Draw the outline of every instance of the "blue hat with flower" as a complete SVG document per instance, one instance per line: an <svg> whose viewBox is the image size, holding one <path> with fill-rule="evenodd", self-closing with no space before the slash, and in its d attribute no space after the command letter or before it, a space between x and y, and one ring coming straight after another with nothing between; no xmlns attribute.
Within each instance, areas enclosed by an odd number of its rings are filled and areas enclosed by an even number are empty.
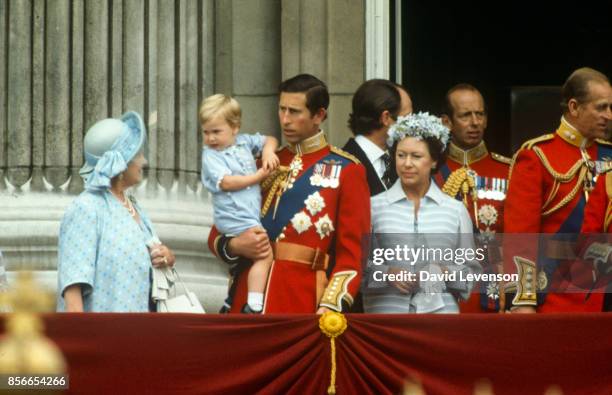
<svg viewBox="0 0 612 395"><path fill-rule="evenodd" d="M110 118L99 121L89 128L84 139L84 147L85 163L79 173L85 180L85 189L90 190L99 190L109 188L111 184L111 179L126 170L130 161L138 154L144 145L146 137L146 129L143 121L139 114L133 111L128 111L119 119Z"/></svg>
<svg viewBox="0 0 612 395"><path fill-rule="evenodd" d="M390 127L388 131L387 145L390 147L396 142L408 137L414 137L420 140L427 138L434 138L440 141L442 145L442 150L446 149L447 144L450 136L448 127L444 126L440 118L425 112L417 112L419 113L410 114L406 116L399 116L395 124Z"/></svg>

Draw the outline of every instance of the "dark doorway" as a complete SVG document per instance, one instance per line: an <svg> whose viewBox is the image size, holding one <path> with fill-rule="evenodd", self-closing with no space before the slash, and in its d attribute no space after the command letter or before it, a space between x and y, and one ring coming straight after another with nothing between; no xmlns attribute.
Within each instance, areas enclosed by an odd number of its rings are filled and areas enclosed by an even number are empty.
<svg viewBox="0 0 612 395"><path fill-rule="evenodd" d="M427 1L402 1L402 66L403 82L412 93L416 110L440 113L444 93L457 82L468 82L480 89L486 101L489 113L489 124L485 138L491 150L507 155L511 154L511 120L512 116L511 95L512 87L547 86L560 86L574 69L584 66L592 67L612 77L612 48L610 41L612 30L612 1L572 3L571 9L551 2L545 11L534 8L539 2L490 2L486 3ZM540 133L555 131L556 123Z"/></svg>

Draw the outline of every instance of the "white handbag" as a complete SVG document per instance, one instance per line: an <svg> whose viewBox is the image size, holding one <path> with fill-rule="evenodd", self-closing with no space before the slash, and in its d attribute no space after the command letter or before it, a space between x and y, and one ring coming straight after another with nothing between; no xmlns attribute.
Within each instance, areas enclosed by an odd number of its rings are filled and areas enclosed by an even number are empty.
<svg viewBox="0 0 612 395"><path fill-rule="evenodd" d="M175 295L166 299L157 301L157 311L165 313L197 313L201 314L206 312L194 293L188 290L175 269L172 269L172 273L175 280L172 286L170 293ZM177 295L177 288L179 284L183 292L183 293Z"/></svg>

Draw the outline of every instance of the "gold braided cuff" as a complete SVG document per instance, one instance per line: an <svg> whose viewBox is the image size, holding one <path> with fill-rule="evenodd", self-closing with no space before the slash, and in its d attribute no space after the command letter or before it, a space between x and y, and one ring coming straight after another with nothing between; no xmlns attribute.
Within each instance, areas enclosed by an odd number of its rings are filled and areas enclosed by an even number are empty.
<svg viewBox="0 0 612 395"><path fill-rule="evenodd" d="M612 248L609 244L605 243L594 242L586 250L584 258L587 259L591 259L597 263L603 263L607 262L609 258L612 253Z"/></svg>
<svg viewBox="0 0 612 395"><path fill-rule="evenodd" d="M536 266L534 262L519 256L515 256L514 260L519 278L518 282L516 282L516 293L513 299L512 304L516 306L537 306L538 277L542 277L536 275Z"/></svg>
<svg viewBox="0 0 612 395"><path fill-rule="evenodd" d="M335 273L329 281L328 285L324 292L319 305L321 307L325 307L337 311L342 311L342 300L346 300L349 305L352 305L353 299L348 290L348 285L357 275L357 271L344 271Z"/></svg>

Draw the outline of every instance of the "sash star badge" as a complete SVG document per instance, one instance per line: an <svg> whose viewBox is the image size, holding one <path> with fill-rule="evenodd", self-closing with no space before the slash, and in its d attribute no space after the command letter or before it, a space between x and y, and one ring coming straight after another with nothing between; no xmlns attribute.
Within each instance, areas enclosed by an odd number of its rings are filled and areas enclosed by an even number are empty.
<svg viewBox="0 0 612 395"><path fill-rule="evenodd" d="M499 299L499 285L495 282L490 282L487 286L487 294L488 298L495 300Z"/></svg>
<svg viewBox="0 0 612 395"><path fill-rule="evenodd" d="M291 221L292 224L297 233L300 234L304 232L310 228L312 224L310 217L305 213L304 212L300 212L296 214L295 214Z"/></svg>
<svg viewBox="0 0 612 395"><path fill-rule="evenodd" d="M545 272L544 271L540 271L537 276L537 286L539 290L545 290L547 287L548 283L548 279Z"/></svg>
<svg viewBox="0 0 612 395"><path fill-rule="evenodd" d="M486 204L482 205L478 211L478 220L483 224L488 227L496 223L498 218L498 213L496 209L492 205Z"/></svg>
<svg viewBox="0 0 612 395"><path fill-rule="evenodd" d="M316 230L320 237L322 239L327 236L328 236L335 230L332 222L327 214L326 214L320 218L315 223Z"/></svg>
<svg viewBox="0 0 612 395"><path fill-rule="evenodd" d="M305 201L306 207L309 212L313 216L320 212L326 206L323 198L318 191L308 196L308 197Z"/></svg>

